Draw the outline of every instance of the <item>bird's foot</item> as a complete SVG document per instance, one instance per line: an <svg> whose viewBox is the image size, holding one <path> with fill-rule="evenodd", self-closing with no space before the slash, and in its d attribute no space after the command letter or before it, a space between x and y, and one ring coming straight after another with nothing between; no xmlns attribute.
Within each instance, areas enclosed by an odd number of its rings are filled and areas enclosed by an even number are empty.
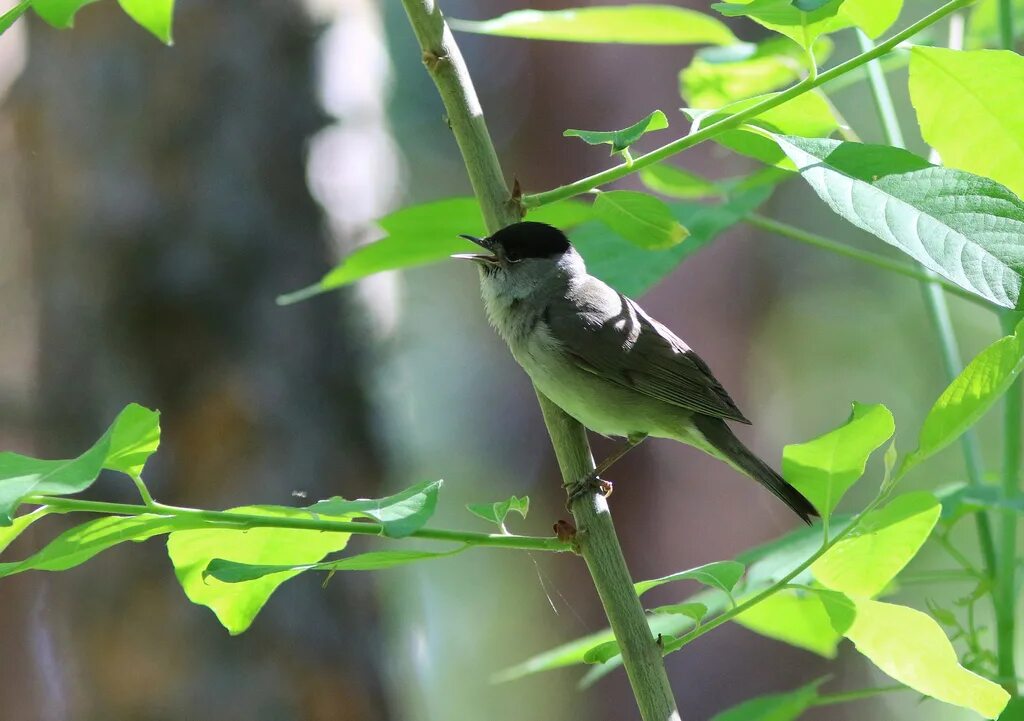
<svg viewBox="0 0 1024 721"><path fill-rule="evenodd" d="M586 494L595 492L600 493L606 497L610 496L613 490L613 484L599 476L596 470L580 480L568 487L568 496L566 506L570 511L574 502Z"/></svg>

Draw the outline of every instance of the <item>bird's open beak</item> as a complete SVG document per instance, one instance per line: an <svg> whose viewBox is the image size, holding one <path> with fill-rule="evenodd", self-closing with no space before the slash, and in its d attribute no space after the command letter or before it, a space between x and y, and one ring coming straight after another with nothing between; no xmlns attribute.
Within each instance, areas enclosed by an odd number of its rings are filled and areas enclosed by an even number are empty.
<svg viewBox="0 0 1024 721"><path fill-rule="evenodd" d="M474 243L480 246L490 252L485 254L475 254L471 253L461 254L455 254L449 257L456 259L462 259L474 261L487 264L496 264L499 260L497 256L493 251L493 247L488 238L480 238L473 236L464 234L460 234L461 237Z"/></svg>

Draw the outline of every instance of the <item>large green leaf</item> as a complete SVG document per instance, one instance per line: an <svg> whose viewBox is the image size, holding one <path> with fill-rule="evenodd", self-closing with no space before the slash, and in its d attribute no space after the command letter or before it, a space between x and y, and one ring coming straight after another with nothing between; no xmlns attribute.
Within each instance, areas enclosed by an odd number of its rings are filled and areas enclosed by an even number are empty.
<svg viewBox="0 0 1024 721"><path fill-rule="evenodd" d="M191 517L174 517L147 514L132 517L108 516L83 523L64 532L38 552L22 561L0 563L0 578L30 570L53 571L63 571L84 563L99 553L121 543L129 541L138 542L175 531L202 527L207 522ZM16 519L15 523L21 520L23 516Z"/></svg>
<svg viewBox="0 0 1024 721"><path fill-rule="evenodd" d="M274 574L289 573L293 576L299 573L312 570L329 572L382 570L421 561L445 558L465 550L470 546L463 546L451 551L441 552L403 550L364 553L342 559L303 564L258 564L242 563L219 558L212 559L205 569L205 575L226 583L238 583L250 581Z"/></svg>
<svg viewBox="0 0 1024 721"><path fill-rule="evenodd" d="M159 39L168 45L172 44L172 21L174 0L118 0L121 7L134 21L151 32Z"/></svg>
<svg viewBox="0 0 1024 721"><path fill-rule="evenodd" d="M792 691L767 695L751 699L713 716L712 721L793 721L810 708L818 697L817 689L827 679L821 678Z"/></svg>
<svg viewBox="0 0 1024 721"><path fill-rule="evenodd" d="M650 195L634 191L609 191L600 193L594 203L593 209L595 216L624 238L645 250L665 250L677 245L687 237L688 231L676 218L668 206L662 201Z"/></svg>
<svg viewBox="0 0 1024 721"><path fill-rule="evenodd" d="M747 121L746 125L776 133L806 137L826 137L838 129L839 124L828 101L821 94L810 92L798 96ZM754 158L767 164L779 166L791 170L796 168L776 143L761 133L740 128L726 131L715 136L714 141L737 152ZM773 96L763 95L740 100L714 112L695 111L687 108L683 110L701 127L705 127L762 102Z"/></svg>
<svg viewBox="0 0 1024 721"><path fill-rule="evenodd" d="M668 121L664 113L659 110L655 110L643 119L624 129L611 131L596 131L568 129L563 132L564 137L577 137L590 145L610 144L612 155L623 151L636 142L644 135L650 132L668 128Z"/></svg>
<svg viewBox="0 0 1024 721"><path fill-rule="evenodd" d="M845 635L855 644L859 652L868 658L879 668L897 681L921 693L945 702L974 710L985 718L997 718L1009 699L1009 694L998 685L960 666L954 648L935 621L926 614L911 608L867 599L855 599L856 615L852 625Z"/></svg>
<svg viewBox="0 0 1024 721"><path fill-rule="evenodd" d="M1024 118L1018 94L1006 89L1024 87L1024 58L1014 52L999 50L959 51L939 48L914 47L911 54L909 88L923 137L940 154L943 164L993 179L1003 184L1019 196L1024 195Z"/></svg>
<svg viewBox="0 0 1024 721"><path fill-rule="evenodd" d="M460 197L447 199L401 209L379 220L378 224L387 233L384 238L357 248L319 282L306 288L281 296L277 299L279 304L290 304L348 284L379 272L415 267L448 259L453 254L479 248L458 235L487 235L478 204L474 198ZM543 222L565 229L575 226L591 216L590 206L577 201L563 201L533 210L529 213L528 220Z"/></svg>
<svg viewBox="0 0 1024 721"><path fill-rule="evenodd" d="M1015 307L1019 300L1024 259L1024 203L1007 188L991 180L956 169L934 166L914 154L897 148L824 139L776 136L776 141L797 166L805 180L836 213L902 251L958 285L1004 307Z"/></svg>
<svg viewBox="0 0 1024 721"><path fill-rule="evenodd" d="M734 225L763 202L771 194L771 187L763 186L737 194L720 204L706 205L695 203L669 203L673 216L691 232L685 241L667 250L651 251L640 248L612 232L602 223L595 221L582 225L570 234L571 239L586 261L589 272L627 295L639 296L653 286L689 256L712 242L721 232Z"/></svg>
<svg viewBox="0 0 1024 721"><path fill-rule="evenodd" d="M851 534L837 543L810 567L813 575L824 586L851 596L871 598L881 594L897 575L915 556L928 538L940 515L941 507L935 497L926 492L914 492L899 496L884 507L866 514Z"/></svg>
<svg viewBox="0 0 1024 721"><path fill-rule="evenodd" d="M904 474L912 467L946 447L980 419L1005 392L1024 368L1024 321L1012 335L998 340L979 353L942 393L927 415L921 429L918 449L904 459L899 475Z"/></svg>
<svg viewBox="0 0 1024 721"><path fill-rule="evenodd" d="M405 489L396 494L380 499L366 499L348 500L338 497L320 501L308 507L308 511L317 516L359 516L376 520L382 524L384 535L393 538L403 538L420 529L433 514L436 508L438 492L442 484L441 480L424 482Z"/></svg>
<svg viewBox="0 0 1024 721"><path fill-rule="evenodd" d="M14 511L27 495L57 496L77 493L89 487L104 468L138 476L147 458L156 450L159 440L159 414L136 404L130 404L118 416L101 438L89 449L75 459L65 460L42 460L10 452L0 453L0 526L11 525Z"/></svg>
<svg viewBox="0 0 1024 721"><path fill-rule="evenodd" d="M645 186L651 190L671 198L693 200L691 199L721 198L727 192L719 184L690 172L664 163L659 163L640 170L638 176Z"/></svg>
<svg viewBox="0 0 1024 721"><path fill-rule="evenodd" d="M820 437L806 443L789 445L784 448L782 467L785 479L811 501L823 519L828 519L847 490L863 475L867 461L871 454L891 437L895 430L892 414L883 404L870 405L854 403L850 418L844 425Z"/></svg>
<svg viewBox="0 0 1024 721"><path fill-rule="evenodd" d="M658 578L635 583L634 587L638 596L643 594L652 589L661 585L682 580L694 580L713 588L719 589L727 594L731 594L732 590L743 574L744 566L740 563L733 561L721 561L711 563Z"/></svg>
<svg viewBox="0 0 1024 721"><path fill-rule="evenodd" d="M168 554L174 566L176 575L191 602L209 607L232 636L246 630L277 587L302 571L297 569L236 583L226 583L206 576L205 571L214 558L254 565L290 565L299 566L316 563L329 553L344 549L351 535L347 533L265 527L245 529L208 529L177 531L170 534L167 541ZM233 512L288 518L309 518L309 510L253 506L229 509Z"/></svg>
<svg viewBox="0 0 1024 721"><path fill-rule="evenodd" d="M756 44L746 43L732 46L701 48L688 66L679 73L680 92L691 108L718 108L739 100L772 92L797 80L808 70L806 57L790 40L777 36ZM821 38L814 44L815 56L820 64L831 54L832 42L826 38Z"/></svg>
<svg viewBox="0 0 1024 721"><path fill-rule="evenodd" d="M759 634L817 654L830 659L836 657L838 644L842 638L841 632L836 630L832 619L818 593L803 589L787 589L775 593L734 618L735 622Z"/></svg>
<svg viewBox="0 0 1024 721"><path fill-rule="evenodd" d="M486 21L449 20L449 24L456 30L492 35L533 39L593 43L618 43L664 45L695 44L719 44L726 45L737 42L731 31L717 19L693 10L667 5L636 4L623 6L587 7L548 11L530 10L517 10Z"/></svg>
<svg viewBox="0 0 1024 721"><path fill-rule="evenodd" d="M746 16L764 26L788 37L804 47L811 47L820 35L853 26L861 28L871 37L877 37L895 22L902 6L902 0L829 0L823 3L814 2L812 11L806 12L790 0L733 0L732 2L716 3L711 6L728 17Z"/></svg>

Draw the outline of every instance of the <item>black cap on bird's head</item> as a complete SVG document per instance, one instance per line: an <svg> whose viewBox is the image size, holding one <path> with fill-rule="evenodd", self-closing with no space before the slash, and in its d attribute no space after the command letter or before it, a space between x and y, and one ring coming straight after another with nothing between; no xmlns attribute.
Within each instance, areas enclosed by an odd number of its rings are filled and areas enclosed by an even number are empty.
<svg viewBox="0 0 1024 721"><path fill-rule="evenodd" d="M486 238L479 238L468 235L459 236L476 243L487 250L492 254L460 254L451 257L474 260L483 263L518 262L525 259L557 258L570 249L571 245L567 237L561 230L545 223L529 221L523 221L506 227Z"/></svg>

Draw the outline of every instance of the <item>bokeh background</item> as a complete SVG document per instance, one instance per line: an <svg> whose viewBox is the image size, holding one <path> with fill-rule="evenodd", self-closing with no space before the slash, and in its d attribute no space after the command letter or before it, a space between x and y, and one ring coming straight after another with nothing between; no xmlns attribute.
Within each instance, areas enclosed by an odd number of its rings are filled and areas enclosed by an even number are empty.
<svg viewBox="0 0 1024 721"><path fill-rule="evenodd" d="M164 501L213 509L248 503L299 503L295 495L369 497L434 477L446 479L437 526L480 527L462 505L526 493L532 513L514 529L544 535L564 512L557 471L530 385L485 322L472 269L453 263L381 276L292 307L276 307L274 297L314 281L347 250L380 236L372 220L407 204L469 192L459 157L400 5L396 0L177 0L174 48L163 47L107 0L82 10L73 31L58 32L29 17L0 40L0 447L44 457L70 457L91 443L125 403L135 401L162 410L163 444L148 473L150 488ZM579 693L579 668L495 685L490 675L543 649L604 627L598 600L579 559L480 550L412 569L336 576L325 588L312 576L282 586L247 633L231 639L206 608L190 605L179 589L160 541L117 548L68 573L29 573L0 582L0 717L14 721L216 719L342 721L635 718L635 708L622 671ZM696 346L754 423L744 438L776 465L784 444L808 439L844 421L851 401L885 402L896 414L900 446L907 450L927 409L945 383L917 285L740 225L694 256L644 298L645 307ZM606 167L606 152L560 136L564 128L619 128L660 107L681 133L677 74L693 54L690 48L573 45L461 36L505 171L533 191ZM642 579L724 558L782 534L795 523L784 507L732 471L685 447L654 440L617 466L611 504L632 573ZM886 683L849 651L831 663L729 625L667 660L686 720L698 721L746 698L834 673L833 690ZM889 250L833 217L798 181L780 187L763 212L882 253ZM956 710L899 693L862 705L823 708L814 718L962 718ZM964 351L971 355L998 333L994 320L970 304L950 299ZM881 141L866 88L853 84L833 99L863 139ZM750 164L706 143L677 161L712 178L745 172ZM962 479L962 462L955 447L909 481L925 489ZM444 0L446 14L479 20L521 6L514 0ZM43 543L69 521L51 516L7 551L16 558ZM110 500L133 501L134 488L105 478L91 492ZM891 73L906 129L913 128L902 69ZM680 600L691 588L661 588L651 604ZM904 17L917 16L937 3L909 0ZM980 437L991 460L998 442L983 423ZM867 481L847 501L854 508L874 492ZM752 41L763 31L740 21L733 28ZM851 38L839 36L836 57L852 54ZM957 536L970 554L972 534Z"/></svg>

